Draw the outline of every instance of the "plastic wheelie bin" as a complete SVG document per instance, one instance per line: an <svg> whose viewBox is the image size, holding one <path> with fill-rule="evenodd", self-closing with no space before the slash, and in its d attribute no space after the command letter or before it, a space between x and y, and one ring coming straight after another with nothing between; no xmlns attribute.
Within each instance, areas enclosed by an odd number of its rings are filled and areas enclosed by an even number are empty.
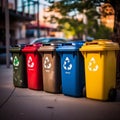
<svg viewBox="0 0 120 120"><path fill-rule="evenodd" d="M22 49L26 46L22 44L20 45L16 45L11 48L10 51L12 53L13 59L13 83L15 87L27 87L27 81L26 66L25 56L22 51Z"/></svg>
<svg viewBox="0 0 120 120"><path fill-rule="evenodd" d="M28 45L21 50L25 53L26 57L27 74L28 82L28 88L36 90L41 90L43 89L43 85L42 72L42 59L40 55L37 50L39 50L37 49L43 45L41 44L35 44L31 45Z"/></svg>
<svg viewBox="0 0 120 120"><path fill-rule="evenodd" d="M80 97L83 96L83 90L85 82L84 67L84 59L82 55L79 51L79 48L85 43L81 41L82 42L72 42L64 43L61 47L60 45L57 49L58 54L59 53L61 60L61 67L62 75L61 73L62 79L62 93L65 95L76 97Z"/></svg>
<svg viewBox="0 0 120 120"><path fill-rule="evenodd" d="M58 43L60 44L55 43L57 44L53 43L47 43L49 44L44 44L43 46L38 49L38 50L42 57L42 61L43 75L43 87L44 91L52 93L60 93L61 91L61 79L60 64L60 59L57 53L56 52L56 48L60 45L62 44Z"/></svg>
<svg viewBox="0 0 120 120"><path fill-rule="evenodd" d="M95 40L92 42L86 42L80 49L84 57L85 63L85 69L86 87L86 97L88 98L100 100L114 100L116 96L116 62L117 52L115 51L119 50L119 46L118 44L113 42L109 40Z"/></svg>

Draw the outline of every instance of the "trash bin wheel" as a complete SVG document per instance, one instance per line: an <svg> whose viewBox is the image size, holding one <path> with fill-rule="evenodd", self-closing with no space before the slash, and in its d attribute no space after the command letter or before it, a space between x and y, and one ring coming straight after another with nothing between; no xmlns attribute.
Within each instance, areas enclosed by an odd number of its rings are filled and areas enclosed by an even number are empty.
<svg viewBox="0 0 120 120"><path fill-rule="evenodd" d="M86 87L84 85L83 90L83 97L86 97Z"/></svg>
<svg viewBox="0 0 120 120"><path fill-rule="evenodd" d="M117 93L117 90L115 88L111 88L109 91L108 100L111 101L115 101Z"/></svg>

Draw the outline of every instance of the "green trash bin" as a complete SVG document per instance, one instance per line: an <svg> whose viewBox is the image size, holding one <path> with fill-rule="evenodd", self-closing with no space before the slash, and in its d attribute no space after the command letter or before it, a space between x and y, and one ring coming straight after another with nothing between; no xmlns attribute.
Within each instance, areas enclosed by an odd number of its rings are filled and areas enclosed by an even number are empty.
<svg viewBox="0 0 120 120"><path fill-rule="evenodd" d="M26 69L25 56L23 52L21 50L26 46L24 45L20 44L22 45L15 45L14 47L10 48L10 52L12 53L13 59L13 83L15 87L27 87L27 80Z"/></svg>

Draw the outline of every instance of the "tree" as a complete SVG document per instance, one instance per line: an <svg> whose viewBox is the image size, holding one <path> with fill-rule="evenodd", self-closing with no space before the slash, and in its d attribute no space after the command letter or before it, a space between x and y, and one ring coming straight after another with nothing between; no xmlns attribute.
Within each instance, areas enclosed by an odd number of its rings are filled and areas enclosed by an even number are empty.
<svg viewBox="0 0 120 120"><path fill-rule="evenodd" d="M110 35L114 32L112 30L104 25L100 25L97 30L96 32L93 32L90 30L89 29L90 33L89 32L90 36L92 36L96 39L111 39L112 35Z"/></svg>
<svg viewBox="0 0 120 120"><path fill-rule="evenodd" d="M68 12L77 10L81 12L81 10L94 8L96 6L101 6L101 3L110 3L113 8L115 12L114 28L113 41L118 42L120 45L120 0L45 0L48 1L48 2L53 4L50 9L52 9L56 7L57 8L62 8L58 11L61 12L62 15L66 15L67 13Z"/></svg>
<svg viewBox="0 0 120 120"><path fill-rule="evenodd" d="M54 11L59 13L60 14L59 16L55 14L51 16L51 22L55 21L56 19L59 24L59 28L61 28L65 31L66 30L67 32L67 30L72 32L73 34L74 32L74 37L78 38L82 38L82 36L85 32L86 36L90 34L89 33L88 29L94 30L92 28L96 29L97 23L97 19L99 16L98 11L97 13L96 8L92 2L89 1L91 0L80 0L82 1L76 0L72 1L68 0L60 0L62 1L55 2L54 1L50 7L49 6L49 11ZM66 24L70 26L69 29L66 29Z"/></svg>
<svg viewBox="0 0 120 120"><path fill-rule="evenodd" d="M53 4L51 7L51 9L56 8L54 7L58 8L62 8L57 11L62 13L61 14L64 16L68 15L67 16L69 15L67 13L72 11L76 12L74 11L78 11L80 12L85 9L86 10L88 10L92 8L95 8L95 6L101 6L101 3L110 3L113 8L115 13L114 22L113 36L112 39L113 41L119 43L120 46L120 0L45 0L48 1ZM118 53L117 64L117 79L120 79L120 52ZM92 17L95 17L93 14ZM58 2L55 2L56 1Z"/></svg>
<svg viewBox="0 0 120 120"><path fill-rule="evenodd" d="M119 43L120 46L120 0L94 0L95 3L100 4L101 2L105 2L108 3L106 2L110 3L113 8L115 13L114 22L114 31L113 29L114 32L112 40L118 43ZM119 51L117 59L117 79L120 79L120 51Z"/></svg>

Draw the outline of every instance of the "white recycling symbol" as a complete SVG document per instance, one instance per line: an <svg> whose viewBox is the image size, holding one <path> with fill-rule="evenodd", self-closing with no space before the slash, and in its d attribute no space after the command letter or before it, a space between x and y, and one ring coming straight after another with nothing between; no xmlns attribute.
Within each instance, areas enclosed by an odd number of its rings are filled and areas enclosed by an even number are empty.
<svg viewBox="0 0 120 120"><path fill-rule="evenodd" d="M52 66L48 57L45 57L44 64L44 68L50 69L51 67Z"/></svg>
<svg viewBox="0 0 120 120"><path fill-rule="evenodd" d="M19 60L17 56L15 56L13 62L14 67L15 66L19 66Z"/></svg>
<svg viewBox="0 0 120 120"><path fill-rule="evenodd" d="M63 64L63 68L66 70L71 70L72 68L72 64L70 63L70 59L67 57L66 57Z"/></svg>
<svg viewBox="0 0 120 120"><path fill-rule="evenodd" d="M27 63L28 67L33 68L34 67L34 63L31 56L29 56L28 61Z"/></svg>
<svg viewBox="0 0 120 120"><path fill-rule="evenodd" d="M88 67L89 71L93 71L94 72L98 70L99 68L98 64L96 62L95 58L93 56L90 60L89 64L88 62Z"/></svg>

